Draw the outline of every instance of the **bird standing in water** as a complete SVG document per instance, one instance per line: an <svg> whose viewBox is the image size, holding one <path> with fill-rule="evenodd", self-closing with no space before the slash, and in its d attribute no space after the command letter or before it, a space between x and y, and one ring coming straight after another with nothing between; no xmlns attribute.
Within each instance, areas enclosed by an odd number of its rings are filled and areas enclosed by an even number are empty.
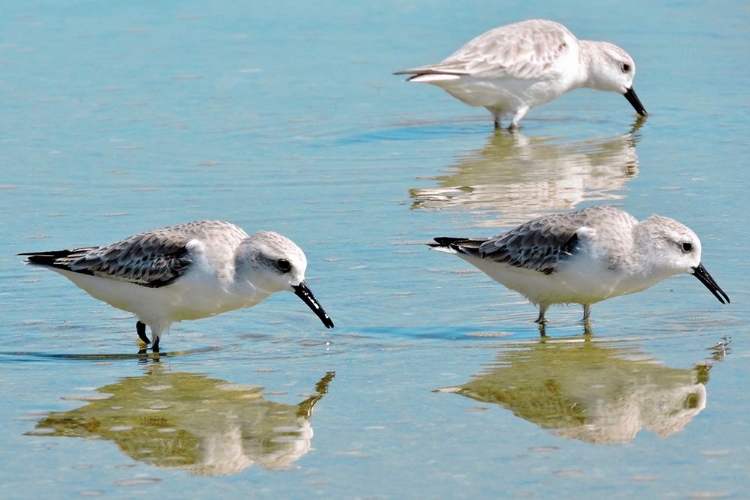
<svg viewBox="0 0 750 500"><path fill-rule="evenodd" d="M406 81L436 85L467 105L484 107L493 114L495 128L501 128L501 118L506 115L510 116L509 129L517 129L522 119L531 108L547 103L574 89L583 87L620 93L626 98L639 115L646 117L647 113L632 87L636 69L634 61L626 51L611 43L577 39L565 26L549 20L533 19L495 28L471 40L442 62L400 71L393 73L411 75Z"/></svg>
<svg viewBox="0 0 750 500"><path fill-rule="evenodd" d="M200 319L237 309L252 307L277 291L291 291L303 300L316 314L327 328L333 328L333 322L317 301L305 282L306 258L302 250L289 239L275 232L260 231L250 236L236 225L221 221L206 220L182 224L148 231L109 245L47 252L22 253L30 264L46 267L63 275L93 297L137 316L136 331L141 340L158 352L162 334L176 321ZM151 341L146 335L146 324L151 329Z"/></svg>

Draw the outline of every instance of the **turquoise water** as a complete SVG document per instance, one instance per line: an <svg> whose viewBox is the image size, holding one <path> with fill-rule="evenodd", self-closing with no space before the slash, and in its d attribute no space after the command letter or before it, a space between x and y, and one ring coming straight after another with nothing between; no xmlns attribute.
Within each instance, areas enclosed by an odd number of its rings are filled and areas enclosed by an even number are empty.
<svg viewBox="0 0 750 500"><path fill-rule="evenodd" d="M1 498L143 497L320 498L602 498L746 498L750 468L747 322L748 175L750 7L738 1L719 5L573 2L564 4L475 2L299 3L282 1L271 4L36 2L3 4L0 57L3 132L0 136L0 295L5 305L0 321L0 418L4 424L0 452ZM337 326L330 331L292 294L277 294L255 308L173 326L159 358L138 357L132 316L97 302L56 274L23 266L17 252L107 243L146 229L202 218L228 219L250 231L269 228L285 234L306 250L310 286ZM546 343L539 341L533 306L452 257L428 251L423 244L435 236L489 236L531 216L606 202L618 204L641 219L655 213L676 218L693 228L703 241L703 263L733 301L723 306L695 279L685 276L592 307L594 337L583 341L579 307L550 309ZM637 62L636 90L651 116L638 123L630 105L620 96L581 89L529 113L520 134L493 133L489 112L464 106L437 88L407 84L390 72L443 58L471 37L499 24L542 16L563 22L581 37L613 41L627 49Z"/></svg>

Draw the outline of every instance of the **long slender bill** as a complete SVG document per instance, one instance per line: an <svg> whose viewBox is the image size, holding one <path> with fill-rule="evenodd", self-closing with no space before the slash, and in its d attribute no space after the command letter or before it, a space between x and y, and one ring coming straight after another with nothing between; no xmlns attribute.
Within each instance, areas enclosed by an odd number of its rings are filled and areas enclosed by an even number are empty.
<svg viewBox="0 0 750 500"><path fill-rule="evenodd" d="M730 300L726 293L721 289L702 264L700 264L693 268L693 275L705 285L723 305L725 303L730 303Z"/></svg>
<svg viewBox="0 0 750 500"><path fill-rule="evenodd" d="M647 116L647 112L632 87L625 92L624 96L633 107L638 114L642 116Z"/></svg>
<svg viewBox="0 0 750 500"><path fill-rule="evenodd" d="M293 286L294 293L316 314L327 328L334 328L334 323L316 299L304 281L297 286Z"/></svg>

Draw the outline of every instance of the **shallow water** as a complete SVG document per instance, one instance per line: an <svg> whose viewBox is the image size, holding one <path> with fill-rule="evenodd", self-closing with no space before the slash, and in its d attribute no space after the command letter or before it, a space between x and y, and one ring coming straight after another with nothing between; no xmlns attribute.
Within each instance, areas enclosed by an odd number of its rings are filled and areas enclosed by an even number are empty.
<svg viewBox="0 0 750 500"><path fill-rule="evenodd" d="M183 2L172 5L33 2L5 5L0 58L3 112L0 160L0 291L6 311L0 318L0 391L3 446L0 450L1 498L67 498L85 496L204 498L220 493L231 498L615 497L744 498L750 466L747 326L747 168L750 101L747 96L750 9L740 1L713 5L620 3L598 11L583 1L553 7L532 1L515 7L493 3L418 2L358 5L342 2L303 4L281 1L272 5ZM164 339L162 356L139 355L131 316L94 300L54 273L23 266L16 253L110 242L145 229L201 218L227 219L249 230L274 229L294 239L308 254L308 283L337 326L327 331L295 296L279 293L254 309L176 325ZM672 279L640 293L593 306L593 337L583 338L580 307L551 307L545 343L538 337L533 307L457 259L425 249L433 236L488 236L537 214L615 202L641 219L655 212L687 223L703 239L703 262L733 302L723 306L690 276ZM519 134L493 133L488 112L466 107L437 88L406 84L391 71L441 59L476 34L500 24L541 15L561 21L581 37L609 40L626 48L638 63L635 87L650 116L638 122L625 99L582 89L529 113Z"/></svg>

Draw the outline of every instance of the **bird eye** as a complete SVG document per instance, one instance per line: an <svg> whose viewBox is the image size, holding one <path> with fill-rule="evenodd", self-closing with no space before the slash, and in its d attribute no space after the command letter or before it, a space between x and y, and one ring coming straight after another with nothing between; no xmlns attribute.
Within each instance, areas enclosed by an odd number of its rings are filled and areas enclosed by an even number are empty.
<svg viewBox="0 0 750 500"><path fill-rule="evenodd" d="M684 242L681 244L681 248L684 253L688 253L692 251L693 247L693 245L689 242Z"/></svg>
<svg viewBox="0 0 750 500"><path fill-rule="evenodd" d="M627 73L630 71L631 67L629 64L625 63L623 63L621 68L623 72L623 73Z"/></svg>
<svg viewBox="0 0 750 500"><path fill-rule="evenodd" d="M279 259L276 263L276 264L278 268L281 272L286 273L290 271L292 267L290 262L286 259Z"/></svg>

